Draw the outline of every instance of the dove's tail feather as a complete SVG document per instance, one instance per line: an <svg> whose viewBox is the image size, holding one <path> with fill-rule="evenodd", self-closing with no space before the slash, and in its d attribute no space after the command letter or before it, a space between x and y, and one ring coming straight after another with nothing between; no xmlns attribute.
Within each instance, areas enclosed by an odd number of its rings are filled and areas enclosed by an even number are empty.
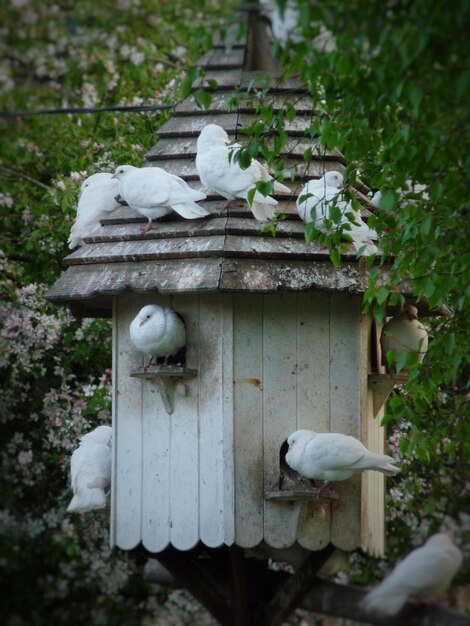
<svg viewBox="0 0 470 626"><path fill-rule="evenodd" d="M274 193L275 192L279 192L291 194L292 193L290 189L289 188L278 181L274 181L273 186Z"/></svg>
<svg viewBox="0 0 470 626"><path fill-rule="evenodd" d="M183 204L184 203L176 204L172 205L173 210L183 217L187 219L192 219L199 218L207 216L210 212L206 209L199 205L194 202L192 203L187 202Z"/></svg>
<svg viewBox="0 0 470 626"><path fill-rule="evenodd" d="M383 473L388 476L393 476L399 473L401 469L397 467L391 463L387 463L386 465L383 465L376 468L375 469L380 472Z"/></svg>
<svg viewBox="0 0 470 626"><path fill-rule="evenodd" d="M79 494L74 495L67 509L67 512L77 512L77 513L89 511L96 509L106 508L106 498L103 489L89 489Z"/></svg>
<svg viewBox="0 0 470 626"><path fill-rule="evenodd" d="M274 210L271 208L270 203L261 202L253 201L251 208L253 214L256 220L261 221L266 221L273 218L275 214Z"/></svg>
<svg viewBox="0 0 470 626"><path fill-rule="evenodd" d="M391 589L386 585L380 584L380 585L368 593L362 601L360 606L369 613L386 617L390 617L398 614L406 602L407 600L407 594L405 590L401 589Z"/></svg>

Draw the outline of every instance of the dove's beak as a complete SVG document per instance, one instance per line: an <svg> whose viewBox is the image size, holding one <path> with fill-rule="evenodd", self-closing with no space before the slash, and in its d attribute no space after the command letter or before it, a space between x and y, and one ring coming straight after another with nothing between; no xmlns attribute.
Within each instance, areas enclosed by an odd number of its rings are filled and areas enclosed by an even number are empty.
<svg viewBox="0 0 470 626"><path fill-rule="evenodd" d="M115 174L110 178L113 179L117 179L118 178L116 174Z"/></svg>

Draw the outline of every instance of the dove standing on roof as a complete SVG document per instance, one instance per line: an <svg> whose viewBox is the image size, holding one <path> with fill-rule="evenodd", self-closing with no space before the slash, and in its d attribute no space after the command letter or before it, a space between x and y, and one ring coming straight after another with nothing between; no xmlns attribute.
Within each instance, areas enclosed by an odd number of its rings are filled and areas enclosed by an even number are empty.
<svg viewBox="0 0 470 626"><path fill-rule="evenodd" d="M186 330L184 321L171 307L152 304L143 307L130 324L130 339L137 350L151 356L146 368L150 367L154 358L164 357L163 367L167 365L169 357L175 354L186 345Z"/></svg>
<svg viewBox="0 0 470 626"><path fill-rule="evenodd" d="M223 208L227 208L231 201L237 198L247 200L249 191L255 188L257 182L273 182L273 192L291 193L289 188L273 179L266 168L254 159L246 169L242 169L235 159L235 155L241 147L238 143L228 146L229 138L226 132L221 126L214 124L208 124L202 130L197 141L196 167L201 181L206 188L228 199ZM265 221L274 217L275 213L272 207L278 204L276 200L270 196L264 196L257 190L250 207L255 218L260 221Z"/></svg>
<svg viewBox="0 0 470 626"><path fill-rule="evenodd" d="M139 168L129 165L121 165L116 170L114 177L119 183L120 194L125 199L129 206L148 218L148 225L141 230L142 235L152 229L152 220L163 216L173 211L187 219L194 219L207 216L210 212L195 203L206 198L206 194L191 188L184 180L177 176L170 174L158 167L145 167Z"/></svg>
<svg viewBox="0 0 470 626"><path fill-rule="evenodd" d="M431 536L424 545L410 552L377 587L368 593L360 604L367 612L385 617L390 617L398 614L409 598L424 600L436 599L446 591L462 563L463 557L459 548L455 546L447 534L443 533L438 533Z"/></svg>
<svg viewBox="0 0 470 626"><path fill-rule="evenodd" d="M418 355L418 363L422 362L427 351L428 343L428 333L424 327L418 319L418 312L417 308L411 305L407 305L402 312L387 322L382 329L380 341L382 350L383 364L387 364L386 355L389 350L395 350L395 359L403 353L416 352Z"/></svg>
<svg viewBox="0 0 470 626"><path fill-rule="evenodd" d="M72 226L68 240L69 247L72 249L83 243L83 239L91 234L100 227L100 219L105 213L113 211L121 205L119 198L119 186L118 181L114 179L112 173L96 173L84 180L81 186L75 222Z"/></svg>
<svg viewBox="0 0 470 626"><path fill-rule="evenodd" d="M296 201L297 211L301 219L305 222L314 222L316 230L329 234L336 226L328 227L324 224L324 219L331 219L331 211L334 206L339 207L341 214L340 224L344 226L343 233L351 238L356 251L364 248L362 255L368 255L377 253L377 248L373 242L379 235L365 223L358 212L354 211L350 202L343 201L341 189L343 178L339 171L330 171L319 179L312 179L304 186Z"/></svg>
<svg viewBox="0 0 470 626"><path fill-rule="evenodd" d="M105 491L109 488L111 481L111 455L112 427L103 424L81 437L79 446L73 453L71 459L71 484L74 495L67 509L68 512L83 512L106 507L106 498Z"/></svg>
<svg viewBox="0 0 470 626"><path fill-rule="evenodd" d="M387 475L396 475L400 470L393 463L393 458L387 455L372 453L358 440L352 436L336 433L319 433L309 430L297 430L288 437L287 442L289 447L285 459L289 466L303 476L312 480L326 481L324 485L317 490L318 495L328 489L330 482L345 480L356 474L366 470L373 470L381 472Z"/></svg>

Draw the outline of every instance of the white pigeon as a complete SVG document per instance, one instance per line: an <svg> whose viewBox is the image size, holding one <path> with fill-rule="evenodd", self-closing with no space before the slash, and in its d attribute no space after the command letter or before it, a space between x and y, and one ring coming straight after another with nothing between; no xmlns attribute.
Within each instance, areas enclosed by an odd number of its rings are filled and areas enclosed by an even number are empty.
<svg viewBox="0 0 470 626"><path fill-rule="evenodd" d="M343 232L351 237L355 250L359 251L363 247L362 255L368 255L377 253L377 248L372 240L379 238L377 233L366 224L358 213L352 207L351 203L343 200L341 188L343 181L341 173L337 171L330 171L319 179L312 179L304 186L296 201L297 211L301 219L308 223L314 221L316 229L328 234L335 227L330 228L324 225L324 219L330 219L332 206L337 206L341 213L341 225L346 226ZM312 209L316 210L312 218Z"/></svg>
<svg viewBox="0 0 470 626"><path fill-rule="evenodd" d="M186 345L186 328L182 319L171 307L152 304L143 307L130 324L130 339L137 350L151 356L146 368L150 367L154 357L164 357L163 367L167 365L169 356L175 354Z"/></svg>
<svg viewBox="0 0 470 626"><path fill-rule="evenodd" d="M414 352L418 353L418 363L422 362L427 351L428 343L428 334L425 328L418 320L418 312L417 308L411 305L407 305L402 312L388 321L383 327L380 340L381 344L383 365L387 365L386 355L389 350L395 350L395 358L404 353Z"/></svg>
<svg viewBox="0 0 470 626"><path fill-rule="evenodd" d="M116 199L119 195L119 187L118 182L111 173L96 173L84 180L81 186L75 221L71 228L68 240L69 247L72 249L83 243L83 239L91 234L100 227L100 220L104 213L111 212L122 205Z"/></svg>
<svg viewBox="0 0 470 626"><path fill-rule="evenodd" d="M83 512L106 507L106 498L105 491L109 488L111 481L111 455L112 427L103 424L81 437L79 446L73 453L71 459L71 484L74 495L67 509L68 512Z"/></svg>
<svg viewBox="0 0 470 626"><path fill-rule="evenodd" d="M395 462L392 457L371 452L358 440L354 437L338 433L319 433L309 430L297 430L288 437L287 442L289 447L285 459L289 466L307 479L325 481L324 486L314 490L319 494L328 489L330 482L345 480L356 474L366 470L374 470L389 475L396 475L400 470L391 463Z"/></svg>
<svg viewBox="0 0 470 626"><path fill-rule="evenodd" d="M193 219L207 216L209 211L195 203L206 198L205 194L192 188L181 178L157 167L145 167L139 168L129 165L121 165L116 170L114 176L119 182L120 195L125 199L129 206L148 218L148 225L141 230L142 235L152 229L152 220L164 216L173 210L186 219Z"/></svg>
<svg viewBox="0 0 470 626"><path fill-rule="evenodd" d="M229 138L226 132L221 126L214 124L208 124L201 131L197 141L196 167L201 181L206 188L222 196L228 200L222 209L227 208L231 201L239 198L247 200L249 191L255 188L257 182L269 182L274 180L267 169L256 160L252 160L248 168L242 169L235 159L235 155L240 148L239 144L228 145ZM260 221L265 221L274 217L275 213L272 207L279 203L270 196L265 196L256 190L253 201L250 207L255 218ZM290 189L277 181L273 181L273 188L275 192L291 193Z"/></svg>
<svg viewBox="0 0 470 626"><path fill-rule="evenodd" d="M260 0L260 12L270 20L273 38L277 41L284 47L290 42L297 43L303 40L300 21L300 12L296 3L289 1L285 2L282 7L274 0ZM320 22L312 22L310 25L319 27L319 34L313 38L310 44L312 48L319 52L329 53L336 49L336 42L332 33L328 30Z"/></svg>
<svg viewBox="0 0 470 626"><path fill-rule="evenodd" d="M440 532L431 536L424 545L410 552L377 587L368 593L360 604L369 613L386 617L390 617L399 613L408 599L431 600L437 598L445 592L461 565L463 558L460 549L453 544L448 535Z"/></svg>

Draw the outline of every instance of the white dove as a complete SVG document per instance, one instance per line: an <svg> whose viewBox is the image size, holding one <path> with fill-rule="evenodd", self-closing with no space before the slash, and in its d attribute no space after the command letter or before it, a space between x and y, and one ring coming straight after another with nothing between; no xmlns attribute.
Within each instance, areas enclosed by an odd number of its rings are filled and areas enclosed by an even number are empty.
<svg viewBox="0 0 470 626"><path fill-rule="evenodd" d="M129 165L121 165L116 170L114 176L119 182L120 193L129 206L148 218L148 225L141 230L142 235L152 229L152 220L164 216L173 210L186 219L193 219L207 216L209 211L195 203L206 198L205 194L192 188L180 177L168 173L160 167L145 167L139 168Z"/></svg>
<svg viewBox="0 0 470 626"><path fill-rule="evenodd" d="M438 533L431 536L424 545L410 552L377 587L368 593L360 604L367 612L385 617L390 617L399 613L409 597L424 600L436 599L445 592L461 565L463 558L460 549L456 547L445 533Z"/></svg>
<svg viewBox="0 0 470 626"><path fill-rule="evenodd" d="M170 307L151 304L143 307L130 324L130 339L137 350L151 356L146 368L150 367L154 357L164 357L163 367L167 365L169 356L176 354L186 343L186 329L182 318Z"/></svg>
<svg viewBox="0 0 470 626"><path fill-rule="evenodd" d="M67 509L68 512L83 512L106 507L106 498L105 491L111 483L111 453L112 427L103 424L81 437L79 446L73 453L71 459L71 484L74 495Z"/></svg>
<svg viewBox="0 0 470 626"><path fill-rule="evenodd" d="M326 481L322 487L314 490L319 494L328 489L330 482L346 480L355 474L367 470L374 470L389 475L396 475L400 470L391 463L395 462L392 457L371 452L358 440L352 436L336 433L319 433L309 430L297 430L288 437L287 442L289 447L285 459L288 465L300 474L308 479Z"/></svg>
<svg viewBox="0 0 470 626"><path fill-rule="evenodd" d="M115 199L119 194L119 185L111 173L96 173L84 180L81 186L75 221L71 228L68 240L69 247L72 249L83 243L83 238L93 233L100 225L100 219L104 213L113 211L122 204Z"/></svg>
<svg viewBox="0 0 470 626"><path fill-rule="evenodd" d="M221 126L214 124L208 124L202 130L197 141L196 167L201 181L206 188L222 196L228 200L222 210L228 206L232 200L239 198L247 200L249 191L255 188L257 182L269 182L273 180L266 167L262 166L257 160L252 160L248 168L242 169L235 159L235 155L240 148L239 144L228 145L229 138L226 132ZM257 190L250 207L255 218L261 222L273 218L275 213L272 207L278 204L276 200L270 196L264 196ZM275 192L291 193L290 189L277 181L273 181L273 188Z"/></svg>
<svg viewBox="0 0 470 626"><path fill-rule="evenodd" d="M428 343L428 334L425 328L418 320L418 312L417 308L411 305L407 305L401 313L394 317L385 324L382 330L380 340L381 344L383 365L387 365L386 355L389 350L395 350L395 358L404 353L414 352L418 353L418 363L422 362L427 351Z"/></svg>
<svg viewBox="0 0 470 626"><path fill-rule="evenodd" d="M324 219L330 219L332 206L337 206L341 212L341 225L345 225L344 233L351 237L356 252L363 248L363 255L377 254L377 248L372 240L379 238L377 233L366 224L358 213L352 207L351 203L342 199L341 187L344 179L339 171L330 171L319 179L312 179L304 186L296 201L297 211L301 219L305 222L314 222L316 229L328 234L332 229L325 226ZM313 218L312 209L316 209Z"/></svg>

